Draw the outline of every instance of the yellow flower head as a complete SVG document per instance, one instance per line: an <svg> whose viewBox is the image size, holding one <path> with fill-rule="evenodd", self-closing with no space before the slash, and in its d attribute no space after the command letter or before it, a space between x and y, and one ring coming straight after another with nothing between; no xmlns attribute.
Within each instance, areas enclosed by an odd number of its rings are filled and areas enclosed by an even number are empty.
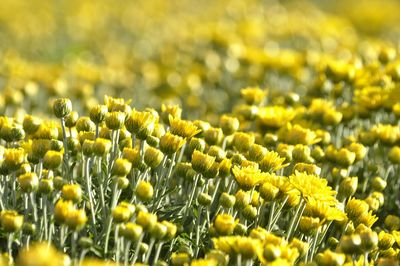
<svg viewBox="0 0 400 266"><path fill-rule="evenodd" d="M260 169L265 172L274 172L283 168L287 166L289 164L283 164L286 159L285 158L281 158L277 152L272 151L268 151L263 158L259 163Z"/></svg>
<svg viewBox="0 0 400 266"><path fill-rule="evenodd" d="M241 95L248 105L258 105L263 102L268 93L267 92L266 90L263 90L257 87L247 87L249 88L245 88L240 91Z"/></svg>
<svg viewBox="0 0 400 266"><path fill-rule="evenodd" d="M172 116L169 117L170 129L171 133L182 137L185 138L189 139L201 132L201 131L193 122L185 120L181 120L180 118L175 118Z"/></svg>
<svg viewBox="0 0 400 266"><path fill-rule="evenodd" d="M281 107L282 106L271 106L262 108L259 109L258 118L258 123L261 128L271 128L276 129L280 128L285 125L292 120L295 116L295 112L293 109Z"/></svg>
<svg viewBox="0 0 400 266"><path fill-rule="evenodd" d="M127 130L131 133L136 135L139 139L145 139L148 137L147 136L151 135L154 130L156 122L157 122L157 117L155 116L150 112L145 111L141 112L134 109L133 109L131 113L128 117L125 122L125 126Z"/></svg>
<svg viewBox="0 0 400 266"><path fill-rule="evenodd" d="M297 124L293 126L289 123L287 125L283 127L279 130L278 135L279 140L293 145L300 144L307 145L311 145L320 142L321 140L314 131L307 128L303 128L303 127Z"/></svg>
<svg viewBox="0 0 400 266"><path fill-rule="evenodd" d="M302 197L306 200L312 198L316 200L323 201L329 203L335 203L336 201L335 196L337 192L330 187L327 180L318 176L302 172L294 171L296 172L289 177L289 182L300 192Z"/></svg>
<svg viewBox="0 0 400 266"><path fill-rule="evenodd" d="M257 167L253 165L248 165L250 166L244 167L234 166L232 170L234 176L240 188L244 190L249 190L258 185L261 184L265 177Z"/></svg>

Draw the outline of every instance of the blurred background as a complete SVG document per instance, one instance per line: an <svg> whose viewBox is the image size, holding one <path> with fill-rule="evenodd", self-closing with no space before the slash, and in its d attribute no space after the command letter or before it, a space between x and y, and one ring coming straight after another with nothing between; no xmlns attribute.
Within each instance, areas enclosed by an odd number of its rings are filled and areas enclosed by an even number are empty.
<svg viewBox="0 0 400 266"><path fill-rule="evenodd" d="M295 89L301 92L312 80L312 73L326 58L348 62L357 62L354 51L369 51L373 48L388 45L397 48L400 34L400 1L389 0L291 1L261 0L169 0L95 0L1 0L0 5L0 88L2 92L0 103L10 113L21 111L18 106L34 112L46 112L46 106L43 101L49 102L54 96L67 95L75 101L75 108L83 112L91 105L103 99L104 94L132 99L133 106L140 108L147 106L159 106L161 102L179 103L188 111L184 115L195 117L207 117L211 122L215 114L224 112L233 106L241 88L249 86L258 86L278 93Z"/></svg>

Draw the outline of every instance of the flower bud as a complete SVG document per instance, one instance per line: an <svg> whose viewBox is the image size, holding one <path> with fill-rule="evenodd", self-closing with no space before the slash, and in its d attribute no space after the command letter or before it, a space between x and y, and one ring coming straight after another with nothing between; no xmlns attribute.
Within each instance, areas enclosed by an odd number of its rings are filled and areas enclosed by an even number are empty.
<svg viewBox="0 0 400 266"><path fill-rule="evenodd" d="M197 199L198 203L203 206L210 206L212 202L212 197L209 195L205 193L200 193Z"/></svg>
<svg viewBox="0 0 400 266"><path fill-rule="evenodd" d="M342 197L347 198L351 196L356 192L358 184L358 178L356 177L345 177L341 182L339 188L339 193Z"/></svg>
<svg viewBox="0 0 400 266"><path fill-rule="evenodd" d="M40 194L44 194L46 195L52 192L54 188L53 181L52 179L42 178L39 182L39 187L38 191Z"/></svg>
<svg viewBox="0 0 400 266"><path fill-rule="evenodd" d="M314 164L304 163L297 163L294 167L293 173L295 173L295 171L302 172L304 172L311 175L320 175L321 171L321 168Z"/></svg>
<svg viewBox="0 0 400 266"><path fill-rule="evenodd" d="M247 228L244 224L238 223L237 223L234 229L234 230L233 234L235 235L244 236L247 232Z"/></svg>
<svg viewBox="0 0 400 266"><path fill-rule="evenodd" d="M138 215L137 213L136 223L140 225L144 230L148 232L151 231L157 222L157 216L154 214L141 211L139 211Z"/></svg>
<svg viewBox="0 0 400 266"><path fill-rule="evenodd" d="M194 137L192 138L191 138L188 145L188 149L187 150L189 155L190 155L196 150L201 151L199 152L204 152L206 145L205 141L206 140Z"/></svg>
<svg viewBox="0 0 400 266"><path fill-rule="evenodd" d="M210 259L217 262L217 265L222 266L227 266L228 264L229 258L230 257L223 252L218 250L210 250L205 256L206 259Z"/></svg>
<svg viewBox="0 0 400 266"><path fill-rule="evenodd" d="M219 163L215 162L214 162L210 168L206 171L203 174L204 177L210 179L212 179L218 176L219 172Z"/></svg>
<svg viewBox="0 0 400 266"><path fill-rule="evenodd" d="M342 148L338 150L335 156L335 159L337 163L346 168L350 166L354 163L356 158L356 154L345 148Z"/></svg>
<svg viewBox="0 0 400 266"><path fill-rule="evenodd" d="M74 206L72 201L60 199L60 200L57 201L54 208L54 217L57 224L63 224L65 221L70 212L71 212L74 210Z"/></svg>
<svg viewBox="0 0 400 266"><path fill-rule="evenodd" d="M79 118L79 114L75 111L71 111L65 118L65 126L69 128L71 128L75 126L77 122L77 121Z"/></svg>
<svg viewBox="0 0 400 266"><path fill-rule="evenodd" d="M162 224L166 226L167 230L165 237L164 235L164 240L167 241L168 241L172 240L175 236L177 232L177 226L174 224L170 222L166 221L162 221Z"/></svg>
<svg viewBox="0 0 400 266"><path fill-rule="evenodd" d="M148 147L145 152L144 155L144 161L150 168L154 169L158 166L160 165L164 158L164 154L159 150L155 148L151 147Z"/></svg>
<svg viewBox="0 0 400 266"><path fill-rule="evenodd" d="M264 248L263 256L267 261L271 262L277 259L281 256L281 249L278 247L272 244L267 244Z"/></svg>
<svg viewBox="0 0 400 266"><path fill-rule="evenodd" d="M232 208L235 204L236 200L235 196L229 194L225 192L223 192L220 197L219 200L220 205L225 208L227 209Z"/></svg>
<svg viewBox="0 0 400 266"><path fill-rule="evenodd" d="M96 123L94 124L99 124L103 122L105 119L106 115L108 111L108 107L105 105L101 105L99 104L94 106L90 109L89 116L92 122Z"/></svg>
<svg viewBox="0 0 400 266"><path fill-rule="evenodd" d="M189 265L190 261L190 257L189 254L185 253L173 253L171 257L171 262L172 266L180 266Z"/></svg>
<svg viewBox="0 0 400 266"><path fill-rule="evenodd" d="M250 149L251 145L253 145L255 141L255 136L251 134L242 132L237 132L234 134L233 143L234 147L240 152L242 153L246 152Z"/></svg>
<svg viewBox="0 0 400 266"><path fill-rule="evenodd" d="M306 235L313 235L316 233L320 226L320 219L311 217L302 216L300 219L299 226L299 231Z"/></svg>
<svg viewBox="0 0 400 266"><path fill-rule="evenodd" d="M236 132L239 128L239 121L236 117L225 115L220 116L219 125L220 126L222 130L224 135L230 135Z"/></svg>
<svg viewBox="0 0 400 266"><path fill-rule="evenodd" d="M29 115L25 115L22 125L25 132L30 135L34 134L39 128L42 123L41 119L40 118Z"/></svg>
<svg viewBox="0 0 400 266"><path fill-rule="evenodd" d="M245 219L249 221L254 221L257 215L257 208L251 205L247 205L242 211L242 213Z"/></svg>
<svg viewBox="0 0 400 266"><path fill-rule="evenodd" d="M47 169L54 170L58 168L61 165L63 157L62 153L60 152L50 150L45 153L43 160L43 166Z"/></svg>
<svg viewBox="0 0 400 266"><path fill-rule="evenodd" d="M52 150L56 151L61 152L63 148L63 142L61 141L52 139L51 141L50 148Z"/></svg>
<svg viewBox="0 0 400 266"><path fill-rule="evenodd" d="M360 252L361 252L361 242L362 244L361 238L359 235L355 234L351 235L344 235L341 240L339 245L342 252L346 254L356 254Z"/></svg>
<svg viewBox="0 0 400 266"><path fill-rule="evenodd" d="M264 147L258 144L254 144L250 146L248 154L248 158L253 161L257 162L262 160L266 154L267 153L267 149Z"/></svg>
<svg viewBox="0 0 400 266"><path fill-rule="evenodd" d="M20 216L16 211L7 210L3 210L0 214L0 222L1 226L5 232L9 233L13 233L19 231L21 228L23 224L24 218L21 214Z"/></svg>
<svg viewBox="0 0 400 266"><path fill-rule="evenodd" d="M372 185L373 190L378 191L382 191L386 188L387 182L385 180L378 176L377 176L373 178L371 182L371 187Z"/></svg>
<svg viewBox="0 0 400 266"><path fill-rule="evenodd" d="M149 201L153 198L154 190L153 192L153 187L150 183L143 180L141 180L138 184L135 191L137 197L142 201Z"/></svg>
<svg viewBox="0 0 400 266"><path fill-rule="evenodd" d="M388 154L388 157L391 163L392 162L394 164L400 164L400 147L396 146L395 146L391 148Z"/></svg>
<svg viewBox="0 0 400 266"><path fill-rule="evenodd" d="M122 223L126 222L132 217L133 213L130 209L125 206L121 205L117 205L112 212L112 216L114 221L117 223Z"/></svg>
<svg viewBox="0 0 400 266"><path fill-rule="evenodd" d="M87 221L87 217L85 211L82 209L77 209L79 210L74 210L68 213L67 218L66 216L65 222L68 227L73 230L79 230L85 225Z"/></svg>
<svg viewBox="0 0 400 266"><path fill-rule="evenodd" d="M298 144L297 146L296 144L292 152L293 159L299 162L308 162L312 161L311 156L311 151L309 147L301 144Z"/></svg>
<svg viewBox="0 0 400 266"><path fill-rule="evenodd" d="M321 253L317 254L316 258L315 259L319 266L340 266L344 265L345 261L346 258L344 254L340 253L332 252L332 251L328 249Z"/></svg>
<svg viewBox="0 0 400 266"><path fill-rule="evenodd" d="M121 129L124 125L126 115L124 112L114 111L106 114L105 118L105 122L107 127L112 130L116 130Z"/></svg>
<svg viewBox="0 0 400 266"><path fill-rule="evenodd" d="M383 231L381 231L378 236L378 245L379 249L386 250L393 246L393 245L395 242L395 237L391 234L387 233Z"/></svg>
<svg viewBox="0 0 400 266"><path fill-rule="evenodd" d="M219 164L219 176L222 178L224 178L230 175L232 166L232 163L230 159L226 158L224 158Z"/></svg>
<svg viewBox="0 0 400 266"><path fill-rule="evenodd" d="M128 175L131 170L132 166L132 165L128 160L121 158L117 158L114 163L113 167L112 168L112 173L113 175L123 177Z"/></svg>
<svg viewBox="0 0 400 266"><path fill-rule="evenodd" d="M74 138L70 137L68 137L67 140L67 144L68 150L73 156L77 154L80 149L80 144L78 140Z"/></svg>
<svg viewBox="0 0 400 266"><path fill-rule="evenodd" d="M259 190L260 192L261 197L266 201L268 202L272 202L278 195L279 191L279 189L268 182L266 182L261 185Z"/></svg>
<svg viewBox="0 0 400 266"><path fill-rule="evenodd" d="M163 153L167 155L171 155L178 151L183 145L184 145L185 141L183 138L172 134L168 132L160 138L160 149Z"/></svg>
<svg viewBox="0 0 400 266"><path fill-rule="evenodd" d="M210 146L207 153L209 155L215 157L217 162L221 162L226 156L226 154L224 150L221 147L213 145L214 146Z"/></svg>
<svg viewBox="0 0 400 266"><path fill-rule="evenodd" d="M164 238L167 233L167 228L163 223L157 222L152 229L151 228L150 235L154 238L160 240Z"/></svg>
<svg viewBox="0 0 400 266"><path fill-rule="evenodd" d="M235 204L235 208L239 209L240 210L244 208L248 205L250 204L251 198L250 200L250 195L244 191L243 190L239 190L235 195L236 200Z"/></svg>
<svg viewBox="0 0 400 266"><path fill-rule="evenodd" d="M223 132L221 128L210 128L205 131L204 132L204 138L208 145L216 145L220 144L223 138Z"/></svg>
<svg viewBox="0 0 400 266"><path fill-rule="evenodd" d="M65 184L62 188L62 195L63 199L73 201L71 202L79 203L82 199L82 190L79 184Z"/></svg>
<svg viewBox="0 0 400 266"><path fill-rule="evenodd" d="M128 188L129 184L129 179L125 177L122 177L118 176L117 178L116 176L117 188L121 190Z"/></svg>
<svg viewBox="0 0 400 266"><path fill-rule="evenodd" d="M18 178L18 181L21 188L22 192L27 193L38 190L37 189L39 184L39 180L36 174L34 173L27 173L22 175L21 174Z"/></svg>
<svg viewBox="0 0 400 266"><path fill-rule="evenodd" d="M93 146L94 142L93 140L85 139L82 145L82 151L83 155L87 157L91 157L93 154Z"/></svg>
<svg viewBox="0 0 400 266"><path fill-rule="evenodd" d="M72 110L72 102L67 98L57 98L53 103L53 111L56 117L59 118L63 118L67 116Z"/></svg>
<svg viewBox="0 0 400 266"><path fill-rule="evenodd" d="M385 218L384 222L385 226L391 231L396 230L394 231L398 231L400 228L400 218L397 216L393 215L389 215Z"/></svg>
<svg viewBox="0 0 400 266"><path fill-rule="evenodd" d="M126 223L122 228L121 234L129 241L136 243L139 239L143 232L143 228L139 225L134 223L128 222L130 223Z"/></svg>
<svg viewBox="0 0 400 266"><path fill-rule="evenodd" d="M228 214L218 214L214 222L214 226L216 230L216 232L220 235L229 235L233 234L234 229L238 221L235 221L234 217Z"/></svg>
<svg viewBox="0 0 400 266"><path fill-rule="evenodd" d="M376 232L369 230L365 231L360 233L361 241L361 248L365 251L369 251L375 248L378 244L378 236Z"/></svg>
<svg viewBox="0 0 400 266"><path fill-rule="evenodd" d="M192 155L191 163L194 170L200 173L203 173L210 169L213 164L216 158L198 151L194 151Z"/></svg>
<svg viewBox="0 0 400 266"><path fill-rule="evenodd" d="M144 140L153 133L158 118L153 113L148 111L144 111L140 112L140 111L133 110L129 116L127 118L125 122L125 125L128 131L136 135L139 139Z"/></svg>
<svg viewBox="0 0 400 266"><path fill-rule="evenodd" d="M369 207L367 203L364 201L356 199L352 198L354 199L350 199L346 205L345 210L345 211L350 219L356 219L364 215L368 212Z"/></svg>
<svg viewBox="0 0 400 266"><path fill-rule="evenodd" d="M83 132L81 131L87 132L91 132L95 131L96 126L95 125L90 119L89 117L83 116L78 119L76 123L76 128L78 132Z"/></svg>
<svg viewBox="0 0 400 266"><path fill-rule="evenodd" d="M264 136L263 140L265 145L268 147L273 147L277 144L278 140L278 136L275 134L270 133L266 133Z"/></svg>
<svg viewBox="0 0 400 266"><path fill-rule="evenodd" d="M147 136L146 141L146 143L150 146L155 148L159 147L159 143L160 141L159 137L153 136ZM130 146L132 146L131 144Z"/></svg>

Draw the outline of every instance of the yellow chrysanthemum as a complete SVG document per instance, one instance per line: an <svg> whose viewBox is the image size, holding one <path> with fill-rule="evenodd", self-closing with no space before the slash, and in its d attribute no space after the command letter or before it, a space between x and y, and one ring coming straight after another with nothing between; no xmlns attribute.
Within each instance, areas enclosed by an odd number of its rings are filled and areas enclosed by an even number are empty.
<svg viewBox="0 0 400 266"><path fill-rule="evenodd" d="M235 166L232 170L233 174L240 188L244 190L249 190L260 184L261 184L265 177L265 176L257 167L253 165L248 165L250 166L239 168L241 167Z"/></svg>
<svg viewBox="0 0 400 266"><path fill-rule="evenodd" d="M322 178L315 175L309 174L302 172L294 171L296 172L289 177L289 182L300 192L302 197L306 200L310 198L328 203L335 203L336 201L335 195L338 193L330 187L327 180Z"/></svg>

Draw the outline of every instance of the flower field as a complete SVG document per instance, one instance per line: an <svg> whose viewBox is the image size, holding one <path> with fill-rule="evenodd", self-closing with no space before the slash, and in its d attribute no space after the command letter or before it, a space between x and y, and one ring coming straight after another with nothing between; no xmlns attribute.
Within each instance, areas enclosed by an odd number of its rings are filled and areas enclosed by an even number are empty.
<svg viewBox="0 0 400 266"><path fill-rule="evenodd" d="M138 0L134 1L120 0L2 0L0 4L0 265L31 266L171 265L176 266L280 265L361 266L371 265L394 266L400 263L400 33L400 2L393 0L284 1L270 0Z"/></svg>

